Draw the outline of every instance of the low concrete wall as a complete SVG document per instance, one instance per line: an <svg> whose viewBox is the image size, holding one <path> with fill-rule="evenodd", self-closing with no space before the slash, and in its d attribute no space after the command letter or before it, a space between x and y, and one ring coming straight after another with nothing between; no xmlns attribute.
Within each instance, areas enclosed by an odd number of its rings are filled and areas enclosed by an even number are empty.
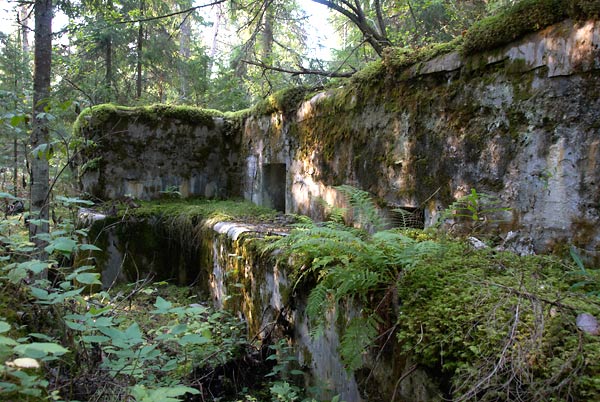
<svg viewBox="0 0 600 402"><path fill-rule="evenodd" d="M422 369L411 368L411 359L401 353L398 343L391 341L384 354L375 353L365 357L365 365L358 374L345 371L338 350L344 328L339 326L340 316L348 318L358 314L359 307L349 304L340 306L340 311L329 311L326 315L323 336L313 338L310 334L310 324L305 312L307 293L293 292L286 267L275 263L271 256L261 255L251 243L265 234L285 233L289 228L267 223L253 224L233 222L204 222L201 227L202 236L196 245L181 246L179 237L173 236L159 219L150 218L121 220L119 224L100 219L95 222L92 231L96 244L104 248L106 252L96 253L96 261L102 272L102 281L105 288L115 283L130 282L151 278L155 280L167 280L184 285L192 284L202 296L211 300L217 308L226 309L236 314L247 323L248 337L274 343L279 339L287 339L292 346L300 367L305 373L305 388L314 387L319 390L315 396L322 400L329 400L337 394L345 402L389 402L395 390L398 400L436 401L440 393L435 379ZM396 384L397 379L403 376L402 384Z"/></svg>

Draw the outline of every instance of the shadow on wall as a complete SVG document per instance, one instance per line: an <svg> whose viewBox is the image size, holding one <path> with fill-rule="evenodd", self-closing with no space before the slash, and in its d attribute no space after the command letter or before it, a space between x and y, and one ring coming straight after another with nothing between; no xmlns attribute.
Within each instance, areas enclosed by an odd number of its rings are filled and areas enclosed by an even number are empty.
<svg viewBox="0 0 600 402"><path fill-rule="evenodd" d="M286 174L287 168L285 163L272 163L270 164L264 164L262 168L262 193L263 205L274 209L281 212L286 212Z"/></svg>

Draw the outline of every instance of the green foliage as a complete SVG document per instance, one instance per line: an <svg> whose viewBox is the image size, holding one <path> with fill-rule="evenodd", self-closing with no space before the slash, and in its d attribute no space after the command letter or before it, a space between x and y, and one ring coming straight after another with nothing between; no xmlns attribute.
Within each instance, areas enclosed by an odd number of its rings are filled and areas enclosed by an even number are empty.
<svg viewBox="0 0 600 402"><path fill-rule="evenodd" d="M366 192L344 185L340 190L346 195L349 203L355 211L355 217L361 226L377 232L371 234L367 231L334 223L327 223L323 225L309 224L302 225L269 247L281 250L278 258L285 260L291 259L295 268L294 279L294 288L317 282L309 295L306 311L312 326L311 332L316 336L321 335L325 324L323 318L331 308L340 313L339 305L344 301L352 300L362 307L362 314L351 319L342 335L340 353L348 370L355 370L362 365L361 354L372 345L384 322L380 317L381 312L373 308L372 299L381 301L389 296L391 288L400 272L418 261L422 257L438 252L440 246L430 241L417 242L399 232L391 230L380 230L384 223Z"/></svg>
<svg viewBox="0 0 600 402"><path fill-rule="evenodd" d="M425 62L443 54L449 53L461 49L462 37L460 36L448 42L442 43L433 43L417 49L389 47L384 50L383 59L383 63L388 72L400 71L417 63Z"/></svg>
<svg viewBox="0 0 600 402"><path fill-rule="evenodd" d="M572 259L575 264L575 269L569 272L572 276L572 280L576 282L571 285L572 289L586 292L590 296L600 297L600 269L596 269L586 268L580 255L574 246L571 246L569 251Z"/></svg>
<svg viewBox="0 0 600 402"><path fill-rule="evenodd" d="M293 87L284 89L267 96L265 99L255 105L252 110L252 113L258 115L266 115L279 112L283 113L287 113L295 111L303 100L308 90L306 87Z"/></svg>
<svg viewBox="0 0 600 402"><path fill-rule="evenodd" d="M104 104L91 107L83 110L73 125L73 132L78 135L84 128L100 126L109 121L117 122L121 117L128 116L134 116L144 123L152 125L158 124L164 119L170 119L177 120L183 123L204 126L210 128L214 127L214 118L224 116L221 112L210 109L205 109L189 106L181 106L158 104L147 106L131 107L119 106L112 104Z"/></svg>
<svg viewBox="0 0 600 402"><path fill-rule="evenodd" d="M132 210L127 210L127 213L134 217L142 218L147 217L157 217L164 220L175 219L184 219L199 222L203 220L221 221L230 220L242 220L247 221L266 220L274 218L278 213L270 208L263 207L247 201L225 200L211 200L190 198L188 199L166 199L154 201L144 201L140 202L140 207Z"/></svg>
<svg viewBox="0 0 600 402"><path fill-rule="evenodd" d="M571 278L567 276L562 262L545 257L519 257L510 253L499 253L489 250L475 251L465 244L451 241L442 252L422 258L399 277L398 288L401 305L398 320L398 337L404 354L411 354L420 365L441 371L453 380L453 400L474 400L489 401L501 399L534 401L539 400L596 400L600 395L600 385L594 380L599 369L600 343L597 337L584 335L574 326L578 312L587 312L599 317L600 309L586 294L569 292Z"/></svg>
<svg viewBox="0 0 600 402"><path fill-rule="evenodd" d="M528 33L536 31L563 20L568 17L583 18L590 18L597 17L600 12L600 2L596 0L522 0L494 15L477 22L467 32L464 39L463 50L464 54L470 54L495 48L511 42Z"/></svg>
<svg viewBox="0 0 600 402"><path fill-rule="evenodd" d="M10 236L10 232L20 229L10 221L1 220L3 248L0 261L1 301L8 297L7 303L18 303L21 296L27 301L18 307L25 316L35 315L41 318L30 318L29 328L13 326L6 321L0 319L0 372L4 375L0 387L0 398L24 400L60 399L57 378L52 383L47 380L49 371L69 373L69 382L76 384L90 380L111 385L98 387L85 396L99 400L122 400L128 395L140 401L178 401L186 394L199 394L198 390L189 387L186 378L196 370L207 370L224 365L241 354L246 344L244 323L224 312L215 312L200 304L191 303L187 298L189 290L185 289L185 298L176 302L162 298L164 294L182 293L171 286L159 293L160 283L153 289L141 288L135 284L125 293L90 292L90 286L101 285L93 266L70 267L69 262L75 253L80 261L87 261L86 254L99 248L80 242L86 235L86 230L76 229L67 218L49 234L44 237L51 260L43 261L32 259L24 254L32 249L25 236ZM67 211L90 202L72 197L56 197ZM81 391L74 386L60 390L60 396L71 400ZM51 271L52 281L45 279L43 273ZM217 210L214 205L204 210ZM19 320L11 316L11 321Z"/></svg>
<svg viewBox="0 0 600 402"><path fill-rule="evenodd" d="M511 210L501 206L503 202L496 197L485 193L478 192L473 187L469 194L459 198L443 211L437 223L439 225L446 223L450 220L452 225L459 223L472 233L480 232L488 224L503 221L502 213Z"/></svg>

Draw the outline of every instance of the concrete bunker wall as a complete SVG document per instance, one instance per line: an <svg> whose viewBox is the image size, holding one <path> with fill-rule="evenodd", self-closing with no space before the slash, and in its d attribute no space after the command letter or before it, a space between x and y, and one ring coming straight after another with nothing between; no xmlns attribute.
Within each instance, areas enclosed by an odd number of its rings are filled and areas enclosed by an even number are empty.
<svg viewBox="0 0 600 402"><path fill-rule="evenodd" d="M156 198L166 191L178 191L181 195L225 198L238 196L291 213L302 213L317 219L323 218L321 198L332 205L344 202L336 186L347 183L371 192L382 208L404 207L423 211L426 226L436 221L441 211L472 189L498 197L511 210L500 216L502 223L491 229L504 233L512 231L533 239L536 251L549 251L569 241L594 258L598 256L600 244L600 135L600 22L575 22L568 20L498 49L466 57L454 52L400 70L384 64L378 73L366 74L335 89L319 92L293 109L251 114L242 121L221 115L182 118L174 113L147 118L145 112L117 110L98 125L90 124L81 132L96 145L87 149L80 164L82 189L100 199L114 199L127 194L144 199Z"/></svg>
<svg viewBox="0 0 600 402"><path fill-rule="evenodd" d="M104 118L101 124L95 124L92 120L83 131L88 144L79 163L79 175L82 190L96 198L104 200L121 198L126 195L141 199L154 199L166 193L178 192L183 197L197 196L211 198L240 197L238 141L239 136L232 133L229 123L222 117L208 117L194 124L179 119L156 116L151 120L141 119L139 111L130 111L112 107L109 116Z"/></svg>
<svg viewBox="0 0 600 402"><path fill-rule="evenodd" d="M537 252L551 251L565 243L573 243L589 256L598 259L600 247L600 122L600 23L592 21L578 23L568 20L499 49L464 58L454 52L400 71L389 68L383 74L313 95L293 112L281 112L247 118L242 143L247 145L243 183L255 193L245 191L246 198L264 204L259 193L261 176L254 174L267 164L286 163L286 211L305 214L318 219L323 217L320 199L338 205L343 199L335 187L342 184L350 184L370 192L383 208L405 207L423 210L426 225L434 224L442 210L472 189L497 197L503 206L511 209L497 217L502 221L489 229L501 234L513 231L531 239Z"/></svg>

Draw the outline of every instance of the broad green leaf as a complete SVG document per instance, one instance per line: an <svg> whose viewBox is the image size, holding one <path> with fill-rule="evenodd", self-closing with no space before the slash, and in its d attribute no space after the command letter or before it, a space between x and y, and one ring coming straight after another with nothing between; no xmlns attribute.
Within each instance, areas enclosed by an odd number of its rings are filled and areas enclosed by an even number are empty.
<svg viewBox="0 0 600 402"><path fill-rule="evenodd" d="M98 327L98 330L107 336L110 337L113 342L118 342L123 341L127 338L124 332L112 327Z"/></svg>
<svg viewBox="0 0 600 402"><path fill-rule="evenodd" d="M18 344L15 340L7 337L3 336L0 335L0 345L5 345L14 346Z"/></svg>
<svg viewBox="0 0 600 402"><path fill-rule="evenodd" d="M26 115L15 115L11 117L10 121L10 125L13 127L15 127L22 123L26 121L27 117Z"/></svg>
<svg viewBox="0 0 600 402"><path fill-rule="evenodd" d="M56 199L61 202L67 206L72 205L83 205L90 206L94 205L94 202L87 200L77 198L61 196L57 196Z"/></svg>
<svg viewBox="0 0 600 402"><path fill-rule="evenodd" d="M43 340L49 342L53 342L54 340L53 338L45 334L39 333L29 333L28 336L38 339Z"/></svg>
<svg viewBox="0 0 600 402"><path fill-rule="evenodd" d="M83 292L84 288L79 288L77 289L76 289L66 292L62 295L64 299L72 297L78 295Z"/></svg>
<svg viewBox="0 0 600 402"><path fill-rule="evenodd" d="M141 332L138 324L134 322L130 327L125 330L125 336L131 341L137 341L134 343L138 343L142 341L142 334Z"/></svg>
<svg viewBox="0 0 600 402"><path fill-rule="evenodd" d="M177 341L180 345L185 346L189 344L192 344L199 345L208 343L210 340L198 334L188 334L186 335L185 335Z"/></svg>
<svg viewBox="0 0 600 402"><path fill-rule="evenodd" d="M176 359L172 359L170 360L159 369L162 371L166 371L164 372L172 371L178 368L179 366L179 361Z"/></svg>
<svg viewBox="0 0 600 402"><path fill-rule="evenodd" d="M80 283L82 284L91 285L96 284L100 285L103 283L99 280L100 274L96 273L89 273L85 272L87 273L83 273L76 275L75 280Z"/></svg>
<svg viewBox="0 0 600 402"><path fill-rule="evenodd" d="M85 251L102 251L102 249L92 244L81 244L79 247L80 250Z"/></svg>
<svg viewBox="0 0 600 402"><path fill-rule="evenodd" d="M31 290L32 295L38 299L45 300L49 299L49 292L43 289L32 287L30 287L30 292Z"/></svg>
<svg viewBox="0 0 600 402"><path fill-rule="evenodd" d="M58 237L50 242L50 243L46 248L45 246L45 251L50 254L56 250L63 253L68 254L72 253L77 245L76 241L68 237Z"/></svg>
<svg viewBox="0 0 600 402"><path fill-rule="evenodd" d="M113 325L112 319L109 317L98 317L98 318L94 320L94 325L97 327L108 327Z"/></svg>
<svg viewBox="0 0 600 402"><path fill-rule="evenodd" d="M101 343L109 341L110 339L109 337L100 335L91 335L87 336L83 336L82 338L84 342L95 343Z"/></svg>
<svg viewBox="0 0 600 402"><path fill-rule="evenodd" d="M168 310L172 307L172 303L166 300L159 296L158 295L156 301L154 305L156 308L156 310L153 310L152 313L156 313L161 314L168 312Z"/></svg>
<svg viewBox="0 0 600 402"><path fill-rule="evenodd" d="M170 329L169 333L172 335L178 335L186 331L189 325L181 323L183 324L178 324Z"/></svg>
<svg viewBox="0 0 600 402"><path fill-rule="evenodd" d="M4 333L10 330L11 329L11 325L6 322L2 321L0 321L0 333Z"/></svg>
<svg viewBox="0 0 600 402"><path fill-rule="evenodd" d="M14 348L15 352L24 356L36 359L45 357L49 355L55 355L59 356L64 354L68 352L68 349L66 349L60 345L55 343L43 342L19 345Z"/></svg>
<svg viewBox="0 0 600 402"><path fill-rule="evenodd" d="M88 327L82 323L69 321L65 321L65 324L71 329L78 331L82 331L87 329Z"/></svg>
<svg viewBox="0 0 600 402"><path fill-rule="evenodd" d="M23 268L33 273L33 274L37 274L41 273L44 269L48 268L49 264L48 262L45 262L37 260L33 260L17 264L19 268Z"/></svg>

